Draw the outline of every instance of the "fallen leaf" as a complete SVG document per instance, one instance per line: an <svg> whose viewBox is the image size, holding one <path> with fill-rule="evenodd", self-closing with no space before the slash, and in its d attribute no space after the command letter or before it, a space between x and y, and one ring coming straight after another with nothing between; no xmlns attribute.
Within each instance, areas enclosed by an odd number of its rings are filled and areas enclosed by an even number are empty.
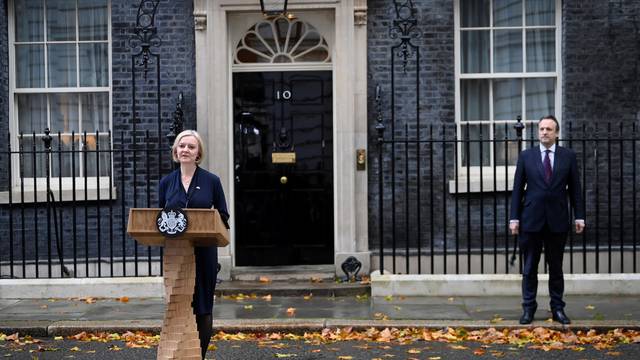
<svg viewBox="0 0 640 360"><path fill-rule="evenodd" d="M268 277L264 276L260 276L259 279L260 282L265 283L270 283L271 281L272 280Z"/></svg>
<svg viewBox="0 0 640 360"><path fill-rule="evenodd" d="M72 351L77 352L82 350L76 346L77 347L73 347L68 350Z"/></svg>
<svg viewBox="0 0 640 360"><path fill-rule="evenodd" d="M116 345L113 345L108 348L109 351L120 351L123 349L121 348L120 347Z"/></svg>
<svg viewBox="0 0 640 360"><path fill-rule="evenodd" d="M246 310L251 310L253 309L253 305L245 305L244 308Z"/></svg>
<svg viewBox="0 0 640 360"><path fill-rule="evenodd" d="M450 348L456 350L465 350L469 348L463 345L451 345Z"/></svg>
<svg viewBox="0 0 640 360"><path fill-rule="evenodd" d="M490 321L490 323L494 324L496 323L500 323L502 320L503 322L503 318L498 315L494 315L494 319L493 317Z"/></svg>
<svg viewBox="0 0 640 360"><path fill-rule="evenodd" d="M289 316L291 316L295 315L296 309L297 308L293 308L291 307L286 310L286 311Z"/></svg>
<svg viewBox="0 0 640 360"><path fill-rule="evenodd" d="M407 353L412 354L420 354L421 352L421 350L413 348L407 351Z"/></svg>
<svg viewBox="0 0 640 360"><path fill-rule="evenodd" d="M90 297L85 297L87 298L82 298L82 300L88 304L92 304L96 302L96 300L94 298Z"/></svg>
<svg viewBox="0 0 640 360"><path fill-rule="evenodd" d="M393 300L393 296L392 295L388 295L383 298L387 301L391 301Z"/></svg>
<svg viewBox="0 0 640 360"><path fill-rule="evenodd" d="M130 300L129 299L127 296L123 296L123 297L118 298L118 301L125 303L126 303Z"/></svg>
<svg viewBox="0 0 640 360"><path fill-rule="evenodd" d="M453 302L454 301L454 297L450 297L447 299L449 302Z"/></svg>
<svg viewBox="0 0 640 360"><path fill-rule="evenodd" d="M65 339L61 336L56 336L55 335L54 340L59 341L63 340Z"/></svg>
<svg viewBox="0 0 640 360"><path fill-rule="evenodd" d="M302 297L304 298L302 299L306 300L310 300L312 298L313 294L311 293Z"/></svg>
<svg viewBox="0 0 640 360"><path fill-rule="evenodd" d="M439 360L442 358L438 356L432 356L434 357L430 357L427 359L432 360Z"/></svg>
<svg viewBox="0 0 640 360"><path fill-rule="evenodd" d="M388 316L386 314L382 313L374 313L374 318L377 320L388 320Z"/></svg>
<svg viewBox="0 0 640 360"><path fill-rule="evenodd" d="M270 295L266 295L261 298L266 301L270 301L272 300L272 296L269 294Z"/></svg>
<svg viewBox="0 0 640 360"><path fill-rule="evenodd" d="M286 358L295 357L298 355L294 354L285 354L277 353L275 354L276 358Z"/></svg>
<svg viewBox="0 0 640 360"><path fill-rule="evenodd" d="M354 358L351 356L338 356L338 360L350 360Z"/></svg>
<svg viewBox="0 0 640 360"><path fill-rule="evenodd" d="M481 356L485 354L485 350L481 348L477 348L479 349L475 349L473 352L474 355Z"/></svg>
<svg viewBox="0 0 640 360"><path fill-rule="evenodd" d="M621 354L621 352L607 352L606 355L613 356L620 356Z"/></svg>
<svg viewBox="0 0 640 360"><path fill-rule="evenodd" d="M592 305L589 305L585 306L585 309L590 310L594 310L595 308L596 307Z"/></svg>

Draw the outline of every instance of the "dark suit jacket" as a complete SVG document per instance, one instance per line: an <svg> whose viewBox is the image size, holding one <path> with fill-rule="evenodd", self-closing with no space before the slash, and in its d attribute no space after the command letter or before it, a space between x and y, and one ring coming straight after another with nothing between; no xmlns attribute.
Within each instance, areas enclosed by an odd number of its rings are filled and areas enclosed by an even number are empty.
<svg viewBox="0 0 640 360"><path fill-rule="evenodd" d="M527 232L541 232L546 222L552 232L569 232L571 225L571 220L569 216L569 201L574 210L575 218L580 219L585 219L585 215L576 157L574 151L556 145L552 180L548 186L544 179L544 171L539 146L522 151L518 159L512 195L511 219L520 220L520 231Z"/></svg>

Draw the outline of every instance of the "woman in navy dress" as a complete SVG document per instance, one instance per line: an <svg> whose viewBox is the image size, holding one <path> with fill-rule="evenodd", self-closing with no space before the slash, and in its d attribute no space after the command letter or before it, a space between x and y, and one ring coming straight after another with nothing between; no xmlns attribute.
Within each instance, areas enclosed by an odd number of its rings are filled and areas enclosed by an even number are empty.
<svg viewBox="0 0 640 360"><path fill-rule="evenodd" d="M197 132L192 130L186 130L177 135L172 148L172 156L174 161L180 164L180 167L160 180L159 187L159 207L200 208L214 208L218 210L226 225L229 216L222 186L219 177L197 166L202 162L204 153L204 145L201 138ZM204 359L213 331L212 326L212 318L214 294L217 276L217 247L194 247L196 268L194 296L192 304L196 320L202 354L202 358Z"/></svg>

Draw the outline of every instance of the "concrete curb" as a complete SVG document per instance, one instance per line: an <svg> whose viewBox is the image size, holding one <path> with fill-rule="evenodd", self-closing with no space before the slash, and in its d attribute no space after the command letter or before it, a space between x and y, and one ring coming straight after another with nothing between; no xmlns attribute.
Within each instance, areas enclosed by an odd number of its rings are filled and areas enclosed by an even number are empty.
<svg viewBox="0 0 640 360"><path fill-rule="evenodd" d="M126 277L122 278L76 278L54 279L0 279L0 299L36 299L82 297L109 298L119 298L125 296L132 298L145 298L162 296L164 292L163 281L162 277Z"/></svg>
<svg viewBox="0 0 640 360"><path fill-rule="evenodd" d="M521 292L521 275L511 274L494 275L490 274L449 275L398 275L386 274L382 275L377 271L371 274L371 293L372 297L398 296L519 296ZM619 274L565 274L565 295L640 295L640 274L632 274L623 273ZM538 296L548 296L548 274L539 274Z"/></svg>
<svg viewBox="0 0 640 360"><path fill-rule="evenodd" d="M223 331L227 333L243 332L247 333L256 332L283 332L301 334L306 332L321 331L326 328L339 328L350 327L356 330L395 328L419 328L440 329L449 327L454 328L464 328L469 330L495 328L499 330L506 329L517 329L539 327L557 330L586 330L593 329L601 331L606 331L619 328L640 330L640 321L630 321L610 320L604 321L578 320L567 326L545 321L535 321L532 325L524 326L519 324L514 320L510 320L493 323L489 321L453 320L360 320L334 319L272 319L226 320L214 320L214 331ZM60 321L52 322L48 321L14 322L4 322L0 324L0 332L9 334L17 332L34 336L70 336L84 331L89 332L109 332L144 331L159 334L162 324L162 320L113 320L111 321Z"/></svg>
<svg viewBox="0 0 640 360"><path fill-rule="evenodd" d="M164 294L163 277L155 277L96 278L35 279L0 279L0 299L36 299L59 298L80 298L84 297L103 298L119 298L125 296L132 298L162 297ZM311 293L317 296L352 296L370 293L370 286L357 283L344 283L324 282L320 283L275 281L269 283L232 281L224 281L216 287L216 295L222 296L241 293L261 296L270 294L276 296L302 296Z"/></svg>

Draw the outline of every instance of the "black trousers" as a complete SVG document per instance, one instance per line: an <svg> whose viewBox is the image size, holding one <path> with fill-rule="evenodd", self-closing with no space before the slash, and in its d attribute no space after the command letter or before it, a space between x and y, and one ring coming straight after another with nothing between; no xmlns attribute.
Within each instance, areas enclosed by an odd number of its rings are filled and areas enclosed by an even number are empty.
<svg viewBox="0 0 640 360"><path fill-rule="evenodd" d="M541 232L521 232L519 239L519 243L523 261L522 278L522 303L523 309L536 311L537 307L536 297L538 284L538 266L543 248L544 248L545 258L548 265L549 279L550 309L555 310L564 309L565 303L562 299L564 291L564 280L562 267L564 250L566 242L567 233L553 233L546 225Z"/></svg>

